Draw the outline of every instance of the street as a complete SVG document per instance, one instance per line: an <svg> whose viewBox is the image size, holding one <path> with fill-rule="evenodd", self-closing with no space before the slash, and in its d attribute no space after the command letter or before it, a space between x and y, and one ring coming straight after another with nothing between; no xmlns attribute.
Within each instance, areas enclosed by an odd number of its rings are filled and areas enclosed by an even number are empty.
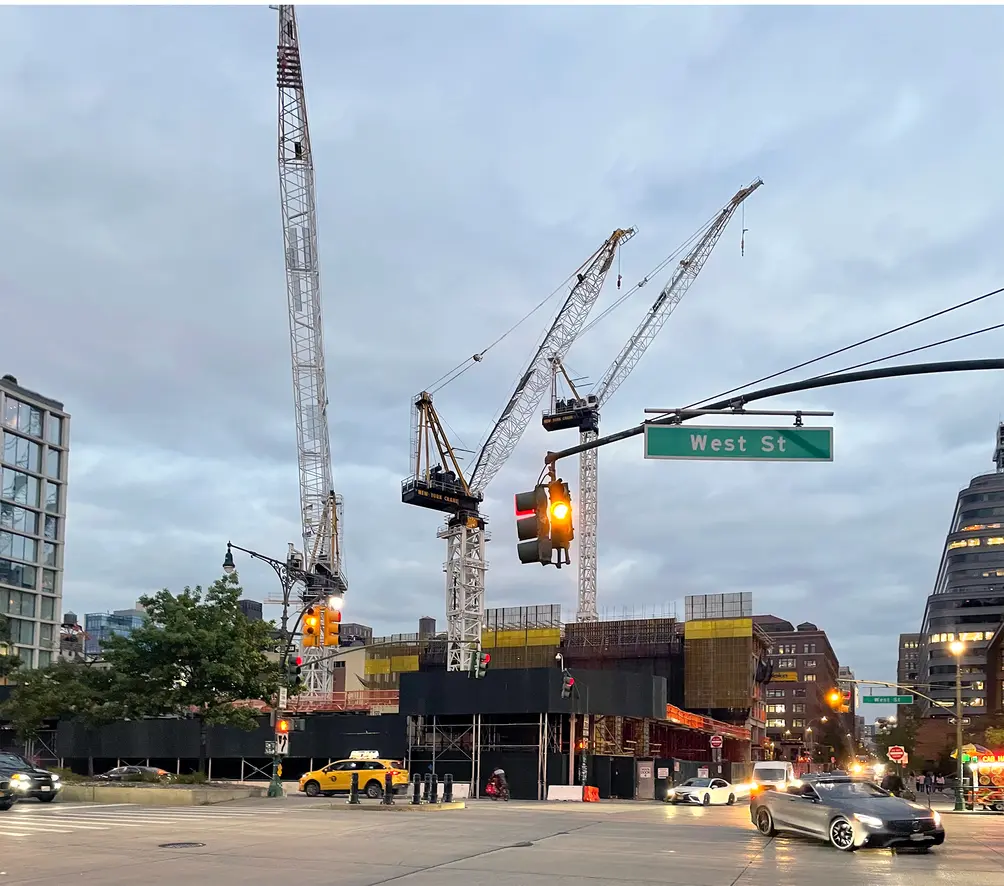
<svg viewBox="0 0 1004 886"><path fill-rule="evenodd" d="M3 884L71 882L85 884L177 883L266 884L304 879L347 886L369 886L400 881L403 886L538 886L585 881L594 886L659 883L693 886L896 886L956 883L968 886L1004 886L1004 835L1004 816L946 816L947 843L927 855L874 849L844 855L824 844L785 836L767 841L751 828L747 806L695 808L636 803L554 804L472 802L466 810L419 813L333 809L293 798L278 801L244 801L223 807L167 808L21 803L0 816L0 876ZM203 843L189 848L160 848L163 843Z"/></svg>

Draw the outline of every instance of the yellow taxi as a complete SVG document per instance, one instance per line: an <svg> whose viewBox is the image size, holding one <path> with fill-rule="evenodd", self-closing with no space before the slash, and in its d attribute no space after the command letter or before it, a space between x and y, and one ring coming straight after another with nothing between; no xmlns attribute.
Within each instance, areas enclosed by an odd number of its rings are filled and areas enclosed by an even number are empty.
<svg viewBox="0 0 1004 886"><path fill-rule="evenodd" d="M299 780L299 791L311 797L350 791L353 772L359 775L358 785L360 793L375 799L383 796L386 774L390 772L395 793L406 792L409 781L409 773L401 761L381 758L378 751L352 751L349 759L334 761L320 769L305 773Z"/></svg>

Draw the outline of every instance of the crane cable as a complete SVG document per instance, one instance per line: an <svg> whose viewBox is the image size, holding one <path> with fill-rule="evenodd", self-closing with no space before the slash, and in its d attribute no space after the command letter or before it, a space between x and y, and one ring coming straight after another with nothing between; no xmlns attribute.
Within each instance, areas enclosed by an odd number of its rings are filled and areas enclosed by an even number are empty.
<svg viewBox="0 0 1004 886"><path fill-rule="evenodd" d="M831 351L827 353L794 365L725 391L713 396L701 399L684 408L699 408L701 404L722 399L731 394L776 378L786 374L883 338L981 301L1004 292L1004 286L914 320ZM892 355L872 362L880 362L900 355ZM997 327L988 327L978 332L988 331ZM947 339L938 345L955 339Z"/></svg>

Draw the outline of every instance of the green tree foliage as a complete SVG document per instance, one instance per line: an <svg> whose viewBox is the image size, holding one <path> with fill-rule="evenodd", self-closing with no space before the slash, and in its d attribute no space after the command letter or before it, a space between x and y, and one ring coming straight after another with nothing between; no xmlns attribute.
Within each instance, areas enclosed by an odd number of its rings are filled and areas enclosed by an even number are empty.
<svg viewBox="0 0 1004 886"><path fill-rule="evenodd" d="M902 746L911 760L910 766L919 765L921 761L914 761L917 733L919 725L919 713L916 705L899 706L896 724L889 729L876 733L874 740L877 755L880 760L886 760L888 749L893 746Z"/></svg>
<svg viewBox="0 0 1004 886"><path fill-rule="evenodd" d="M1004 728L996 727L987 727L984 732L984 742L985 746L993 750L1004 748Z"/></svg>
<svg viewBox="0 0 1004 886"><path fill-rule="evenodd" d="M8 700L0 709L0 715L10 720L19 738L25 740L38 730L46 720L62 717L79 718L89 725L99 725L119 719L123 714L122 706L115 701L112 687L116 674L100 668L60 660L45 668L20 671L17 684Z"/></svg>
<svg viewBox="0 0 1004 886"><path fill-rule="evenodd" d="M15 652L11 641L10 624L8 618L0 613L0 679L4 679L13 675L20 669L22 662Z"/></svg>
<svg viewBox="0 0 1004 886"><path fill-rule="evenodd" d="M207 589L186 587L178 596L166 590L139 599L148 616L144 624L128 635L114 636L103 643L103 659L116 675L111 684L112 696L129 718L169 715L195 717L200 721L200 771L204 768L208 724L223 724L250 730L258 726L257 711L233 705L240 700L271 700L280 685L281 675L278 663L270 660L268 653L278 651L272 623L247 619L237 605L242 591L236 575L224 575Z"/></svg>

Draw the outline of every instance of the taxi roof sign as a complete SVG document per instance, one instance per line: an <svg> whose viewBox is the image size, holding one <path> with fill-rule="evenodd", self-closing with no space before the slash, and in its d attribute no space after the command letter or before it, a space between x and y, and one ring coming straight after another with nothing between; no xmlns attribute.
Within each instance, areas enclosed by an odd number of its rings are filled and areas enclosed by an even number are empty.
<svg viewBox="0 0 1004 886"><path fill-rule="evenodd" d="M349 759L353 759L374 760L379 759L379 752L375 750L358 750L350 752Z"/></svg>

